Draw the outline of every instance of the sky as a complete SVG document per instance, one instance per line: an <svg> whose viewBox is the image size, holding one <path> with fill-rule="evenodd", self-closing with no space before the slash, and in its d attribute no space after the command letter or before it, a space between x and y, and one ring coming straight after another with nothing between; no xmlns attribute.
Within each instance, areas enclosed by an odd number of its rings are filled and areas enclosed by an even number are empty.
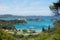
<svg viewBox="0 0 60 40"><path fill-rule="evenodd" d="M52 3L58 1L56 0L0 0L0 15L6 14L19 15L24 16L28 16L32 15L33 17L33 15L38 16L42 15L43 16L48 16L52 14L52 13L49 8L49 7Z"/></svg>

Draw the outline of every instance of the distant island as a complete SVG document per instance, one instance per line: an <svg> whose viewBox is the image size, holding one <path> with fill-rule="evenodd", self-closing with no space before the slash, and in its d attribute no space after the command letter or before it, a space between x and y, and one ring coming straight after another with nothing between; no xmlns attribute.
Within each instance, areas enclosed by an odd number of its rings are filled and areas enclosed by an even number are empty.
<svg viewBox="0 0 60 40"><path fill-rule="evenodd" d="M4 20L1 18L12 18L10 19L6 19L9 20L14 20L22 18L24 19L31 20L35 20L33 19L37 20L41 20L42 19L43 21L43 18L50 18L51 20L55 20L55 17L52 16L21 16L8 14L4 14L6 15L0 15L0 20ZM60 16L58 17L56 17L58 19Z"/></svg>

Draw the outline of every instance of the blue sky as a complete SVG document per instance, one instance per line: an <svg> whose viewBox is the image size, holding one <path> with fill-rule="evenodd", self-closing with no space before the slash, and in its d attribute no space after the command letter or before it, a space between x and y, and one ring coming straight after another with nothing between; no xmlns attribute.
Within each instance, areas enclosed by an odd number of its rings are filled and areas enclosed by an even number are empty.
<svg viewBox="0 0 60 40"><path fill-rule="evenodd" d="M56 2L56 0L0 0L0 15L5 14L9 14L18 15L25 16L34 15L39 16L40 15L47 16L51 15L51 10L50 12L49 6L54 2Z"/></svg>

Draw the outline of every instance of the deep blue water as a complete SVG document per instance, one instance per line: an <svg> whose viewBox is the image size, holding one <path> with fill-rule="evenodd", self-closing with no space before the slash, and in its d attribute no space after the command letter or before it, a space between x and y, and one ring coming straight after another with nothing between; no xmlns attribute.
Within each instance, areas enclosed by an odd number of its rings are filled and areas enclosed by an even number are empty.
<svg viewBox="0 0 60 40"><path fill-rule="evenodd" d="M27 21L27 23L25 24L17 24L15 25L17 29L23 30L21 29L27 29L27 30L31 28L34 30L38 31L42 30L43 26L45 29L49 29L48 28L50 24L50 28L51 28L55 27L53 25L53 21L51 21L51 20L46 18L46 19L43 20L45 21Z"/></svg>

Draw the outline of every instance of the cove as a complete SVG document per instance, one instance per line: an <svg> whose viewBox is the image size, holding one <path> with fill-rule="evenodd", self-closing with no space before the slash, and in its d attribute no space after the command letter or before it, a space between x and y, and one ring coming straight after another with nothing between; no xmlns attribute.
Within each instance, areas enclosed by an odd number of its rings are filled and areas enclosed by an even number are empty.
<svg viewBox="0 0 60 40"><path fill-rule="evenodd" d="M54 27L53 23L54 22L50 20L52 19L44 19L44 21L28 21L28 19L26 24L15 24L16 29L20 30L18 29L23 30L24 29L29 30L31 28L36 31L38 31L42 30L43 26L45 29L48 29L49 25L51 29L52 28Z"/></svg>

